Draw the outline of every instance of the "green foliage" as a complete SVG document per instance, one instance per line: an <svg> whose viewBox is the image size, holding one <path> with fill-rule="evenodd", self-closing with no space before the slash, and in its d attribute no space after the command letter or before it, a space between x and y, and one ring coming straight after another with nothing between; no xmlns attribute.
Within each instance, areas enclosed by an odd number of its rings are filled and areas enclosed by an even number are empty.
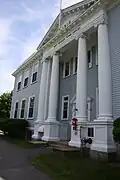
<svg viewBox="0 0 120 180"><path fill-rule="evenodd" d="M0 97L0 118L9 118L10 117L11 103L12 97L12 93L6 92L8 93L3 93Z"/></svg>
<svg viewBox="0 0 120 180"><path fill-rule="evenodd" d="M120 118L117 118L114 122L113 135L113 136L115 140L115 141L120 142Z"/></svg>
<svg viewBox="0 0 120 180"><path fill-rule="evenodd" d="M24 138L26 134L26 129L29 125L28 126L28 122L27 120L15 119L3 119L5 120L1 120L0 123L0 131L1 129L4 133L5 134L9 136L9 137L18 138L16 137L20 138Z"/></svg>

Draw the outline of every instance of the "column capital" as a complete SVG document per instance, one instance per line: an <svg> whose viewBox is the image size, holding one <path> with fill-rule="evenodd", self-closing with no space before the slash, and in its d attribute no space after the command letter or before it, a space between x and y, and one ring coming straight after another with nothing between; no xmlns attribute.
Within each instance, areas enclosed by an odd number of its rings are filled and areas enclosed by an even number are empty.
<svg viewBox="0 0 120 180"><path fill-rule="evenodd" d="M87 34L84 32L79 34L74 38L77 40L80 38L88 39Z"/></svg>
<svg viewBox="0 0 120 180"><path fill-rule="evenodd" d="M108 17L106 13L104 13L104 14L100 20L100 21L95 24L94 25L95 28L98 28L99 25L104 25L104 24L108 25Z"/></svg>
<svg viewBox="0 0 120 180"><path fill-rule="evenodd" d="M52 56L55 56L53 55L57 56L61 56L62 53L59 51L55 51L57 52L53 52Z"/></svg>

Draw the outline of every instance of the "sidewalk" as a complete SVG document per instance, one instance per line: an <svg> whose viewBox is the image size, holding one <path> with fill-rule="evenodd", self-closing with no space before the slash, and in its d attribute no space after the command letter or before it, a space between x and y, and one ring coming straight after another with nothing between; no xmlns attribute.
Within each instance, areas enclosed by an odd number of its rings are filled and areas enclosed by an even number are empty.
<svg viewBox="0 0 120 180"><path fill-rule="evenodd" d="M35 169L35 167L31 165L31 159L37 155L49 153L49 149L43 147L34 149L22 149L0 138L0 178L1 176L0 180L38 180L50 180L50 178L46 175L39 171L40 170ZM1 179L2 178L4 179Z"/></svg>

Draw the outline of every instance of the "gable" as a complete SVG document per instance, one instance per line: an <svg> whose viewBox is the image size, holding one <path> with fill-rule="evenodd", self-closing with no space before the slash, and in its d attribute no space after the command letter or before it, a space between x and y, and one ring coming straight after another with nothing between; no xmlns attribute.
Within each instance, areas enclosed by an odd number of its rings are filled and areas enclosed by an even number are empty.
<svg viewBox="0 0 120 180"><path fill-rule="evenodd" d="M73 5L69 7L62 10L61 13L61 24L60 28L63 29L68 26L76 19L77 19L78 16L84 12L96 2L95 0L85 0L81 2ZM51 39L59 33L59 18L60 14L59 14L48 31L39 45L37 49L41 48L44 45Z"/></svg>

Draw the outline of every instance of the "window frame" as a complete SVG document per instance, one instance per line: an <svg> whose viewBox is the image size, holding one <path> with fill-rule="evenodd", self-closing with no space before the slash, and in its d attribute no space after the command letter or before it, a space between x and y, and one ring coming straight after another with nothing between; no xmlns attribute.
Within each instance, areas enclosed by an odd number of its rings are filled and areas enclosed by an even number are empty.
<svg viewBox="0 0 120 180"><path fill-rule="evenodd" d="M61 113L61 120L68 120L69 116L69 107L70 101L69 100L69 95L64 95L63 97L62 95L62 100ZM63 118L63 117L64 103L67 102L68 102L67 116L67 118ZM67 97L68 97L68 100L65 100L64 102L64 98Z"/></svg>
<svg viewBox="0 0 120 180"><path fill-rule="evenodd" d="M39 63L37 62L33 64L32 67L32 71L31 80L31 84L33 84L37 82L38 80L38 73ZM32 79L33 81L33 74L34 74L37 73L37 76L36 81L33 82ZM37 68L35 72L35 69L34 69L37 64Z"/></svg>
<svg viewBox="0 0 120 180"><path fill-rule="evenodd" d="M76 66L78 63L78 57L77 56L73 58L73 75L76 74L77 74L77 69L75 72ZM76 60L77 58L77 62Z"/></svg>
<svg viewBox="0 0 120 180"><path fill-rule="evenodd" d="M22 119L26 118L25 117L25 114L26 102L26 98L22 99L21 100L20 107L19 118ZM21 116L22 104L23 101L25 101L24 116L23 118L21 118Z"/></svg>
<svg viewBox="0 0 120 180"><path fill-rule="evenodd" d="M87 58L89 61L88 56L88 52L90 52L90 63L88 60L88 67L90 70L93 66L93 54L92 50L93 46L92 45L91 50L90 48L87 52Z"/></svg>
<svg viewBox="0 0 120 180"><path fill-rule="evenodd" d="M29 97L28 104L27 117L27 119L34 119L34 107L33 108L33 116L31 117L29 117L29 111L30 107L29 109L30 105L30 99L34 97L34 105L35 107L35 95L33 95Z"/></svg>
<svg viewBox="0 0 120 180"><path fill-rule="evenodd" d="M66 78L70 76L71 74L71 62L69 61L65 62L64 61L63 74L63 78ZM68 64L69 62L69 75L65 76L65 71L67 62Z"/></svg>
<svg viewBox="0 0 120 180"><path fill-rule="evenodd" d="M21 90L22 82L20 80L17 84L17 91L20 91ZM20 89L18 89L19 85L18 87L19 84L20 82Z"/></svg>
<svg viewBox="0 0 120 180"><path fill-rule="evenodd" d="M88 129L92 129L93 129L93 136L89 136L89 130L88 131L88 135L87 133L88 138L94 138L94 131L94 127L88 127Z"/></svg>
<svg viewBox="0 0 120 180"><path fill-rule="evenodd" d="M16 119L19 117L19 101L17 100L14 105L14 110L13 119ZM15 118L15 113L16 107L16 103L18 103L18 106L17 117Z"/></svg>
<svg viewBox="0 0 120 180"><path fill-rule="evenodd" d="M24 78L23 87L24 88L28 87L29 79L29 77L25 77L27 78ZM27 85L25 85L25 80L28 79Z"/></svg>

